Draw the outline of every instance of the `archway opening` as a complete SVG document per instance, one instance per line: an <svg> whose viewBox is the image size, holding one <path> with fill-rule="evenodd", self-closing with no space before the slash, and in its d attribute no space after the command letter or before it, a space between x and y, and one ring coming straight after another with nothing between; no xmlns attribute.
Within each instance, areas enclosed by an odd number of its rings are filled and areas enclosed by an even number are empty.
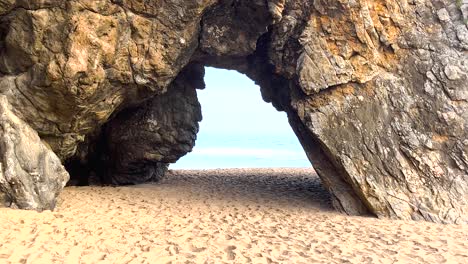
<svg viewBox="0 0 468 264"><path fill-rule="evenodd" d="M331 210L331 198L315 172L297 136L289 123L287 113L277 110L262 98L261 89L247 76L237 71L210 67L205 67L205 89L197 89L197 97L201 107L202 118L193 150L170 165L168 175L159 182L163 187L181 188L181 192L194 193L198 196L208 195L214 200L230 204L272 204L276 206L292 204L317 210Z"/></svg>
<svg viewBox="0 0 468 264"><path fill-rule="evenodd" d="M69 171L76 169L74 185L132 185L155 182L162 188L169 191L192 193L196 196L205 194L218 201L236 201L242 204L270 202L286 205L293 204L313 207L317 209L331 209L332 197L315 172L305 152L314 154L312 145L305 140L300 127L294 126L296 117L284 107L289 99L288 95L281 94L283 101L272 100L277 87L285 84L275 79L265 85L266 76L249 75L252 79L236 71L211 68L204 69L201 63L193 63L184 68L165 93L149 98L138 105L126 108L117 113L104 125L99 134L85 151L82 160L80 155L69 163ZM262 90L251 80L261 81Z"/></svg>
<svg viewBox="0 0 468 264"><path fill-rule="evenodd" d="M170 165L170 169L206 169L229 168L311 168L310 162L305 154L303 149L288 122L286 113L277 111L262 99L260 89L251 79L237 71L205 67L205 80L206 88L202 90L197 90L197 96L202 108L203 119L200 123L200 128L194 149L175 163Z"/></svg>

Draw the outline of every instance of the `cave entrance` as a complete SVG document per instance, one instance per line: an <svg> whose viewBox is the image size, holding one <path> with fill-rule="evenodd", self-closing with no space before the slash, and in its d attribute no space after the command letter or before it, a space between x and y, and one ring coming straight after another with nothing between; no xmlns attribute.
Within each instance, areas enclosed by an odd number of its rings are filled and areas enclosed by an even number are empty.
<svg viewBox="0 0 468 264"><path fill-rule="evenodd" d="M205 67L205 80L206 88L202 90L197 90L197 96L202 108L203 119L200 124L200 128L194 149L175 163L170 165L170 169L206 169L229 168L277 168L281 167L294 168L310 168L311 164L288 122L286 113L277 111L272 107L263 101L259 87L247 76L234 70L228 70L209 67Z"/></svg>

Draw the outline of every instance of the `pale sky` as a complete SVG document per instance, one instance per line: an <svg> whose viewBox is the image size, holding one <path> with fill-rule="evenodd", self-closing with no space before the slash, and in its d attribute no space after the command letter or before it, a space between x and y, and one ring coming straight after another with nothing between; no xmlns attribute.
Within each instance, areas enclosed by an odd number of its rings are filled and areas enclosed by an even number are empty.
<svg viewBox="0 0 468 264"><path fill-rule="evenodd" d="M170 165L172 169L203 169L226 168L256 168L279 167L311 167L310 163L291 128L284 112L279 112L270 104L263 101L259 88L248 77L237 72L212 68L206 68L205 81L207 87L203 90L196 90L202 109L203 120L200 124L200 130L197 136L196 144L192 152L183 157L175 164Z"/></svg>
<svg viewBox="0 0 468 264"><path fill-rule="evenodd" d="M246 76L236 71L211 68L207 67L205 77L206 89L202 90L198 90L198 95L202 108L203 120L200 125L202 132L218 133L255 134L261 133L278 134L291 134L292 130L289 125L285 112L278 112L271 104L267 103L262 99L259 87L250 79Z"/></svg>

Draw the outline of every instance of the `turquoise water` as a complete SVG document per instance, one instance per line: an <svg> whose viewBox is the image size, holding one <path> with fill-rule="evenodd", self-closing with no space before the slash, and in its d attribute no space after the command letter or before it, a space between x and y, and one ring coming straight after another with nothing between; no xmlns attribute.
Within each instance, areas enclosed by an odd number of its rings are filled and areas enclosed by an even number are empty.
<svg viewBox="0 0 468 264"><path fill-rule="evenodd" d="M249 168L288 167L307 167L311 166L299 142L288 123L286 113L277 111L271 104L264 102L261 96L259 87L247 77L235 71L222 70L213 68L206 68L205 81L207 87L203 90L198 90L197 95L202 107L203 120L200 124L200 130L194 151L181 158L176 164L170 166L175 169L201 169L224 168Z"/></svg>

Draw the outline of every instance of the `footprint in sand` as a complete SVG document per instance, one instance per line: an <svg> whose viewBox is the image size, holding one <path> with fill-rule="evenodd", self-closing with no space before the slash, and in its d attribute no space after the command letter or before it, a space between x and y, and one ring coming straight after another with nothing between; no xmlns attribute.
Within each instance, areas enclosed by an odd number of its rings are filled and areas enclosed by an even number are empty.
<svg viewBox="0 0 468 264"><path fill-rule="evenodd" d="M226 246L225 251L227 255L227 259L230 260L234 260L236 256L236 253L234 251L237 247L232 245L227 247Z"/></svg>

